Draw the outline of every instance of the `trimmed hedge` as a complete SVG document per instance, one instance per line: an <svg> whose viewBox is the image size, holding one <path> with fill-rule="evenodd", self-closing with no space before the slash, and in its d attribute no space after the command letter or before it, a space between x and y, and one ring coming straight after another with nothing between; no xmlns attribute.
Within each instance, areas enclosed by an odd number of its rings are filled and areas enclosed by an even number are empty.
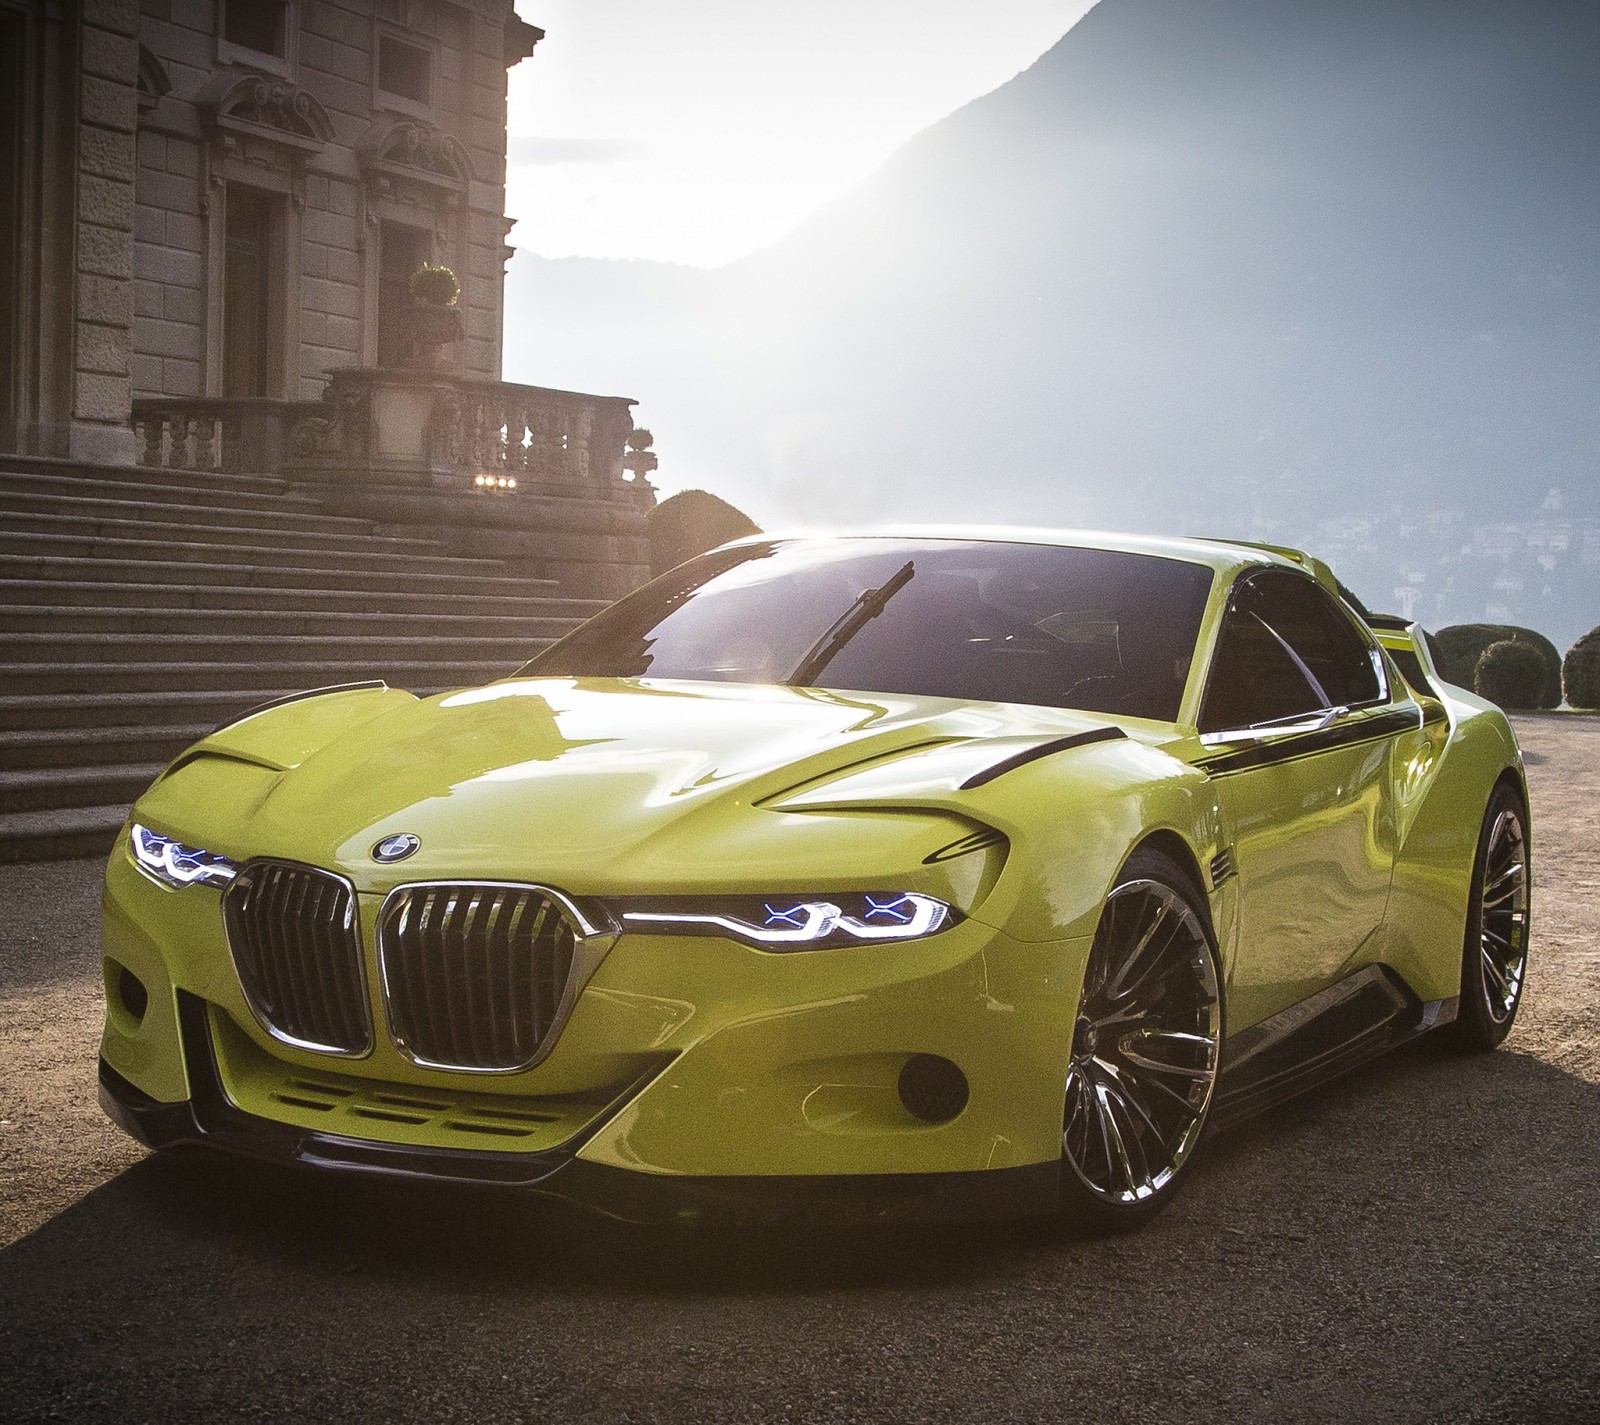
<svg viewBox="0 0 1600 1425"><path fill-rule="evenodd" d="M1573 707L1589 710L1600 709L1600 628L1596 628L1579 638L1566 655L1562 669L1562 683L1567 703Z"/></svg>
<svg viewBox="0 0 1600 1425"><path fill-rule="evenodd" d="M1541 707L1547 684L1547 667L1538 650L1528 643L1512 640L1499 640L1489 645L1478 660L1473 677L1473 688L1481 696L1507 710L1526 710Z"/></svg>
<svg viewBox="0 0 1600 1425"><path fill-rule="evenodd" d="M1439 631L1429 643L1441 678L1458 686L1476 689L1475 678L1480 659L1492 644L1504 641L1525 645L1533 649L1541 660L1543 677L1536 694L1536 701L1518 705L1533 708L1554 708L1560 704L1562 696L1562 662L1560 654L1549 640L1534 630L1517 626L1493 624L1452 625Z"/></svg>
<svg viewBox="0 0 1600 1425"><path fill-rule="evenodd" d="M649 510L648 521L653 573L661 573L692 557L729 541L760 533L760 528L738 509L722 499L702 490L685 490L664 500Z"/></svg>

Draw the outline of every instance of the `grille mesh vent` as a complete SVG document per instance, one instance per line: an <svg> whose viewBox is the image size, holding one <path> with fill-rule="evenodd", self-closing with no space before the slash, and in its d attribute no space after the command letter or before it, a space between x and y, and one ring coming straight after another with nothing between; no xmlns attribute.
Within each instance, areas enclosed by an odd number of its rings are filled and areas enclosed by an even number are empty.
<svg viewBox="0 0 1600 1425"><path fill-rule="evenodd" d="M291 863L262 860L246 864L222 898L227 940L247 998L257 1016L273 1034L302 1046L345 1054L363 1054L371 1047L371 1025L356 924L354 897L347 883L331 874Z"/></svg>
<svg viewBox="0 0 1600 1425"><path fill-rule="evenodd" d="M416 1062L443 1067L491 1071L517 1069L534 1062L557 1023L577 949L577 932L563 906L536 887L468 884L416 885L397 889L386 900L379 923L379 951L392 1038Z"/></svg>

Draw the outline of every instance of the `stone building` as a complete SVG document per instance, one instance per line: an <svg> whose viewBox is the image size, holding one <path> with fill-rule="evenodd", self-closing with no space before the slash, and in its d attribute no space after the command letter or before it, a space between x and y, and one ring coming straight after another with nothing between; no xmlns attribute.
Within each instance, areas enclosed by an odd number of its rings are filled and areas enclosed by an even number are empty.
<svg viewBox="0 0 1600 1425"><path fill-rule="evenodd" d="M433 518L415 490L508 471L548 494L599 498L616 518L580 520L583 529L629 535L651 500L641 474L654 464L623 400L504 386L499 382L507 221L504 215L507 69L530 55L543 32L517 17L509 0L0 0L0 103L7 124L0 164L0 453L111 464L284 471L338 478L348 488L412 486L412 498L388 511ZM406 284L420 265L447 265L459 278L460 298L448 311L420 312ZM595 585L613 591L633 578L621 572Z"/></svg>
<svg viewBox="0 0 1600 1425"><path fill-rule="evenodd" d="M8 132L0 178L0 271L16 274L0 297L6 400L0 450L131 463L131 399L162 396L315 398L330 368L396 363L403 351L404 280L424 261L451 266L461 279L465 335L450 363L462 374L498 379L505 242L504 193L506 68L530 54L541 35L500 0L0 0L0 88Z"/></svg>

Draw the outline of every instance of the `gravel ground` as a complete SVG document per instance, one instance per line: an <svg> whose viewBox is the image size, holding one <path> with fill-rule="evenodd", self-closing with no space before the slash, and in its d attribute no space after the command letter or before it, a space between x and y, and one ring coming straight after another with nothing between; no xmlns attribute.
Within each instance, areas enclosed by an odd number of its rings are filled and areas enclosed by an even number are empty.
<svg viewBox="0 0 1600 1425"><path fill-rule="evenodd" d="M1533 791L1537 882L1531 982L1516 1032L1498 1054L1463 1060L1428 1040L1213 1140L1174 1207L1140 1234L1093 1242L1054 1225L807 1234L649 1234L479 1195L326 1180L202 1155L145 1155L101 1119L92 1092L99 989L94 926L99 868L76 862L0 869L0 1201L0 1419L95 1421L760 1421L1600 1421L1600 953L1595 943L1600 867L1600 719L1519 717Z"/></svg>

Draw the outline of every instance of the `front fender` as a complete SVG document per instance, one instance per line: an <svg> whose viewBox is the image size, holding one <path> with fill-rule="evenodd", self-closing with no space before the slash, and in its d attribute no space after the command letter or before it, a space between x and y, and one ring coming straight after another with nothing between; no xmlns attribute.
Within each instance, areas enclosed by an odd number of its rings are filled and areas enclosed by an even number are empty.
<svg viewBox="0 0 1600 1425"><path fill-rule="evenodd" d="M866 773L850 774L771 804L782 810L939 809L1004 833L1011 849L997 883L975 914L1017 940L1038 943L1092 935L1114 878L1133 849L1154 833L1175 834L1199 866L1207 865L1220 846L1219 808L1204 773L1131 737L1076 747L1026 764L968 791L941 770L939 753L907 758ZM1213 901L1213 920L1220 930L1225 920Z"/></svg>

